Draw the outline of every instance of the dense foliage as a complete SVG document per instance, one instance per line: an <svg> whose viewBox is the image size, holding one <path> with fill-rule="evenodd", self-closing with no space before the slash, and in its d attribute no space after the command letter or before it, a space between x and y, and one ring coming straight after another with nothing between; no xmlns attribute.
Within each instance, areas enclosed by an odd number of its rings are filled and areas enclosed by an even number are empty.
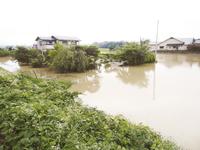
<svg viewBox="0 0 200 150"><path fill-rule="evenodd" d="M98 110L84 106L77 99L77 93L69 92L69 84L66 83L56 82L52 80L45 80L33 78L20 74L18 75L6 75L6 77L0 74L0 149L8 150L13 149L58 150L62 149L71 150L127 150L174 150L178 149L175 144L163 139L160 135L154 132L145 126L132 124L121 117L115 117L109 116Z"/></svg>
<svg viewBox="0 0 200 150"><path fill-rule="evenodd" d="M200 52L200 45L196 44L192 44L188 45L187 49L190 51L199 52Z"/></svg>
<svg viewBox="0 0 200 150"><path fill-rule="evenodd" d="M19 60L18 61L22 63L29 64L33 67L41 67L45 66L47 62L46 61L45 53L47 52L43 52L35 49L31 49L24 47L17 47L17 50L15 54L15 59Z"/></svg>
<svg viewBox="0 0 200 150"><path fill-rule="evenodd" d="M11 56L13 56L15 54L15 50L10 50L4 49L0 49L0 57Z"/></svg>
<svg viewBox="0 0 200 150"><path fill-rule="evenodd" d="M61 44L56 44L54 48L54 49L46 51L40 51L40 50L23 47L18 47L16 52L15 57L19 62L31 65L33 67L43 67L48 66L53 68L59 72L83 72L90 69L94 69L96 66L96 61L98 58L99 51L97 47L93 46L76 46L66 47Z"/></svg>
<svg viewBox="0 0 200 150"><path fill-rule="evenodd" d="M29 55L30 57L29 53L29 49L24 47L20 47L22 46L18 47L16 52L15 55L15 59L16 59L20 62L25 63L29 63L30 61Z"/></svg>
<svg viewBox="0 0 200 150"><path fill-rule="evenodd" d="M153 53L148 50L148 45L144 43L139 43L141 44L135 43L129 43L120 48L118 55L119 59L124 62L124 65L137 65L146 63L150 63L155 62L155 55Z"/></svg>
<svg viewBox="0 0 200 150"><path fill-rule="evenodd" d="M51 61L51 66L55 69L60 72L83 72L90 69L94 69L96 66L96 59L97 61L99 51L98 50L96 47L89 46L83 46L69 47L65 47L61 45L56 45L55 48L55 50L52 50L49 54L50 59L52 62Z"/></svg>
<svg viewBox="0 0 200 150"><path fill-rule="evenodd" d="M101 65L97 63L97 60L101 60L98 62L102 63L107 63L115 61L120 62L118 61L123 62L123 65L137 65L145 63L150 63L155 62L155 55L148 50L148 41L142 41L144 42L140 42L140 44L136 43L128 43L119 48L118 49L118 50L106 53L101 53L100 55L100 52L96 46L65 46L61 44L56 44L54 48L54 49L46 51L42 51L34 49L30 49L23 47L18 47L17 52L16 50L15 58L20 62L32 65L32 67L41 67L48 66L58 71L63 73L70 72L83 72L87 70L94 69L99 65Z"/></svg>

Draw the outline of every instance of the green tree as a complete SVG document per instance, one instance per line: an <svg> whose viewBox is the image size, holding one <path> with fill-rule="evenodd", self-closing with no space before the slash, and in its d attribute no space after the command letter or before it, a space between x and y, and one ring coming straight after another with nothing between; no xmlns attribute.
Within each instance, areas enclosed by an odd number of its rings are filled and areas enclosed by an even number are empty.
<svg viewBox="0 0 200 150"><path fill-rule="evenodd" d="M55 68L57 71L62 72L70 72L72 71L74 66L73 53L70 49L66 48L67 49L59 50L58 52L53 59L52 65L54 69Z"/></svg>
<svg viewBox="0 0 200 150"><path fill-rule="evenodd" d="M29 64L28 63L30 62L30 58L29 55L30 57L29 49L25 47L20 46L16 48L18 49L17 50L15 54L15 59L16 59L20 62Z"/></svg>
<svg viewBox="0 0 200 150"><path fill-rule="evenodd" d="M120 48L118 55L119 55L120 60L124 62L124 65L138 65L140 64L153 62L155 61L155 57L154 54L153 54L149 51L148 44L144 43L139 43L141 44L135 43L129 43Z"/></svg>
<svg viewBox="0 0 200 150"><path fill-rule="evenodd" d="M90 69L94 69L96 66L96 59L98 55L98 49L95 47L80 46L70 47L66 47L58 45L59 46L55 47L55 50L49 52L50 60L52 60L51 65L54 68L58 71L61 72L83 72Z"/></svg>

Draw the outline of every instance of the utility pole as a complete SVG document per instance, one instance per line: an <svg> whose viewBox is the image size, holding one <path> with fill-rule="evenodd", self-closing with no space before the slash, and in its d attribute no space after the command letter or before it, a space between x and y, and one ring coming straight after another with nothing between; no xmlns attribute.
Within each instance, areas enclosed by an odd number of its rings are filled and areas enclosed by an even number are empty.
<svg viewBox="0 0 200 150"><path fill-rule="evenodd" d="M153 77L153 100L156 100L156 64L153 65L155 65ZM159 24L159 20L157 21L157 25L156 38L156 45L155 52L155 56L156 58L158 47L158 30Z"/></svg>
<svg viewBox="0 0 200 150"><path fill-rule="evenodd" d="M159 20L157 21L157 25L156 38L156 45L155 54L157 54L158 46L158 32L159 24Z"/></svg>

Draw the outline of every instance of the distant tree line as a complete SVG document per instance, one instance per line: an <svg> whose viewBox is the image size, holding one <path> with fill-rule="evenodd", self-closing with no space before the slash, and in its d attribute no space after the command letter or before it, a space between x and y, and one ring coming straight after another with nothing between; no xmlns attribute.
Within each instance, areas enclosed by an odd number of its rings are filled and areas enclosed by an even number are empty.
<svg viewBox="0 0 200 150"><path fill-rule="evenodd" d="M126 44L128 43L124 41L106 41L102 42L96 42L92 44L100 48L107 48L111 50L117 49L121 47Z"/></svg>

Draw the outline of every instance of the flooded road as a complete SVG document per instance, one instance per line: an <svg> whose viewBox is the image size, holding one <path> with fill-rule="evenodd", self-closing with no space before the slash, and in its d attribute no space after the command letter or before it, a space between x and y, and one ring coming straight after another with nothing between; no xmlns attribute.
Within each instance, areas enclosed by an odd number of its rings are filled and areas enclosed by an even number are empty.
<svg viewBox="0 0 200 150"><path fill-rule="evenodd" d="M23 72L34 72L39 76L46 78L51 78L65 80L69 80L73 82L72 90L74 90L84 93L80 96L83 101L83 103L97 108L113 115L122 114L131 121L138 123L142 122L144 124L149 126L163 135L175 141L179 145L185 149L194 150L200 150L200 70L200 54L158 54L157 57L158 62L155 64L149 64L131 67L122 67L114 66L107 68L102 67L100 70L95 70L83 73L58 74L45 68L39 69L32 68L25 66L20 67L17 62L8 57L4 58L0 58L0 66L12 72L22 71Z"/></svg>

